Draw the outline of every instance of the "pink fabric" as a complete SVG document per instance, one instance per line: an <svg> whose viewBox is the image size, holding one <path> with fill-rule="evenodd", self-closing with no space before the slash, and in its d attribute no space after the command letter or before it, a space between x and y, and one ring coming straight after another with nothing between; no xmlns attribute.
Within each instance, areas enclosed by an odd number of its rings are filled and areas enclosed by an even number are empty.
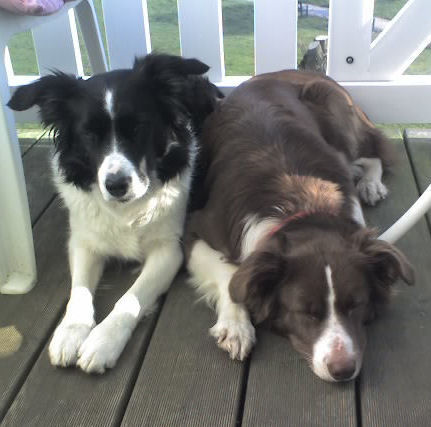
<svg viewBox="0 0 431 427"><path fill-rule="evenodd" d="M25 15L48 15L53 13L60 9L64 4L64 0L0 0L0 7L14 13Z"/></svg>

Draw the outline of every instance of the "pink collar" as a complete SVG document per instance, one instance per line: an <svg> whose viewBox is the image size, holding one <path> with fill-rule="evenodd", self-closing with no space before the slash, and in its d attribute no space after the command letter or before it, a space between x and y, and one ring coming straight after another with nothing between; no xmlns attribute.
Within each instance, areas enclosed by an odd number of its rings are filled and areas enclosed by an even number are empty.
<svg viewBox="0 0 431 427"><path fill-rule="evenodd" d="M288 224L297 220L300 219L304 218L308 216L320 213L327 215L332 215L336 216L335 212L315 210L306 210L308 211L303 210L305 211L300 211L283 219L280 223L276 225L268 232L267 237L268 238L272 237L275 234L282 228Z"/></svg>
<svg viewBox="0 0 431 427"><path fill-rule="evenodd" d="M304 218L312 214L316 213L316 211L300 211L296 213L283 219L280 223L276 225L268 232L267 237L268 238L272 237L275 234L282 228L286 225L294 221L299 219Z"/></svg>

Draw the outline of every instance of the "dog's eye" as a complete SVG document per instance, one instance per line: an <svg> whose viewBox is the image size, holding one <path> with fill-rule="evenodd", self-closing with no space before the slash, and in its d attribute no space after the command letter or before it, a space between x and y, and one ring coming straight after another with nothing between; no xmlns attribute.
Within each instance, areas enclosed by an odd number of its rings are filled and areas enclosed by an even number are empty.
<svg viewBox="0 0 431 427"><path fill-rule="evenodd" d="M145 126L145 119L139 120L132 115L127 114L127 115L124 114L117 117L115 125L117 132L124 138L133 138L139 135L139 134Z"/></svg>
<svg viewBox="0 0 431 427"><path fill-rule="evenodd" d="M132 121L130 127L130 131L135 135L137 135L141 130L144 126L144 122Z"/></svg>
<svg viewBox="0 0 431 427"><path fill-rule="evenodd" d="M304 312L304 314L310 321L315 322L319 322L321 319L321 314L317 312L313 311L308 311Z"/></svg>

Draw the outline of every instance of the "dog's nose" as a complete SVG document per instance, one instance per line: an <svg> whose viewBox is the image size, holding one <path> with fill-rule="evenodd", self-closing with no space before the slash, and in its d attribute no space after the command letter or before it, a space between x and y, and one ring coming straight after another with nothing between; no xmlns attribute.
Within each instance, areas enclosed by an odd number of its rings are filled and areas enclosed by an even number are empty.
<svg viewBox="0 0 431 427"><path fill-rule="evenodd" d="M354 359L347 358L341 359L342 358L337 358L327 364L327 367L330 374L334 380L339 381L343 381L351 379L355 372L356 368L356 364Z"/></svg>
<svg viewBox="0 0 431 427"><path fill-rule="evenodd" d="M123 196L127 193L129 185L131 181L131 177L120 173L111 173L106 176L105 183L106 190L113 196L119 198Z"/></svg>

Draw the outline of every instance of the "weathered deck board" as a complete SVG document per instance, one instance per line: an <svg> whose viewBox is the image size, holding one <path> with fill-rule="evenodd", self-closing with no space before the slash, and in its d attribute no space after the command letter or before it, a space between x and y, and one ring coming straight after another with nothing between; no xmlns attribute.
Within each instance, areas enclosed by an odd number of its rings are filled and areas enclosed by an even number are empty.
<svg viewBox="0 0 431 427"><path fill-rule="evenodd" d="M400 284L396 286L400 293L395 298L385 314L369 328L369 340L360 381L362 420L364 426L429 426L431 410L431 378L429 374L431 367L430 351L431 347L431 285L429 279L431 275L431 241L425 221L421 221L399 241L398 246L406 253L416 269L416 286L409 289ZM401 141L397 140L396 145L400 153L400 162L393 176L388 178L388 182L391 192L388 198L377 207L367 209L366 214L369 223L381 226L382 230L393 223L418 196L417 190L407 156Z"/></svg>
<svg viewBox="0 0 431 427"><path fill-rule="evenodd" d="M19 138L19 143L21 154L23 158L32 150L32 148L36 146L41 147L53 147L53 140L45 133L40 135L37 139L25 136L23 138Z"/></svg>
<svg viewBox="0 0 431 427"><path fill-rule="evenodd" d="M140 324L124 351L116 367L103 375L88 375L75 368L65 369L56 369L50 365L47 352L47 344L35 364L24 385L15 399L3 422L3 426L24 426L28 425L44 427L71 426L105 426L118 425L121 420L146 349L157 318L157 314L153 315ZM112 268L104 275L95 298L96 312L99 321L108 314L116 301L132 282L134 277L126 268ZM50 391L41 393L41 390Z"/></svg>
<svg viewBox="0 0 431 427"><path fill-rule="evenodd" d="M33 229L38 273L38 283L32 291L25 295L0 295L0 341L15 351L0 355L0 421L34 363L57 320L65 304L68 291L69 272L65 248L67 239L67 214L56 201L44 214ZM49 178L48 155L48 141L41 140L36 145L28 141L24 144L30 148L23 157L23 165L26 178L32 223L44 211L54 195L54 188ZM20 348L14 348L21 342Z"/></svg>
<svg viewBox="0 0 431 427"><path fill-rule="evenodd" d="M22 157L31 149L34 144L36 144L36 140L33 138L20 138L19 141L19 145Z"/></svg>
<svg viewBox="0 0 431 427"><path fill-rule="evenodd" d="M208 328L214 325L215 317L211 310L202 302L196 303L196 293L182 279L174 285L169 292L151 341L128 407L123 420L122 426L154 426L158 425L171 426L234 426L236 421L244 367L240 362L231 361L226 353L217 348L214 341L208 334Z"/></svg>
<svg viewBox="0 0 431 427"><path fill-rule="evenodd" d="M287 339L275 335L267 331L262 331L258 335L258 342L252 355L246 392L246 396L242 426L356 426L355 388L353 382L345 384L327 384L315 376L302 358L293 349Z"/></svg>
<svg viewBox="0 0 431 427"><path fill-rule="evenodd" d="M68 289L69 274L65 249L67 224L65 211L60 208L58 202L54 202L34 227L34 239L38 271L38 281L34 289L25 295L0 295L0 327L14 327L18 332L13 336L9 336L7 340L16 340L22 337L22 344L16 352L0 359L0 419L29 370L57 320L61 311L64 306Z"/></svg>
<svg viewBox="0 0 431 427"><path fill-rule="evenodd" d="M51 155L51 147L45 143L39 142L32 147L23 158L23 164L27 189L32 225L37 220L43 211L55 195L55 188L52 182L51 175L50 159Z"/></svg>
<svg viewBox="0 0 431 427"><path fill-rule="evenodd" d="M407 143L407 150L412 164L415 177L421 193L431 184L431 130L406 130L405 135L405 139ZM427 214L428 221L430 221L430 213Z"/></svg>

